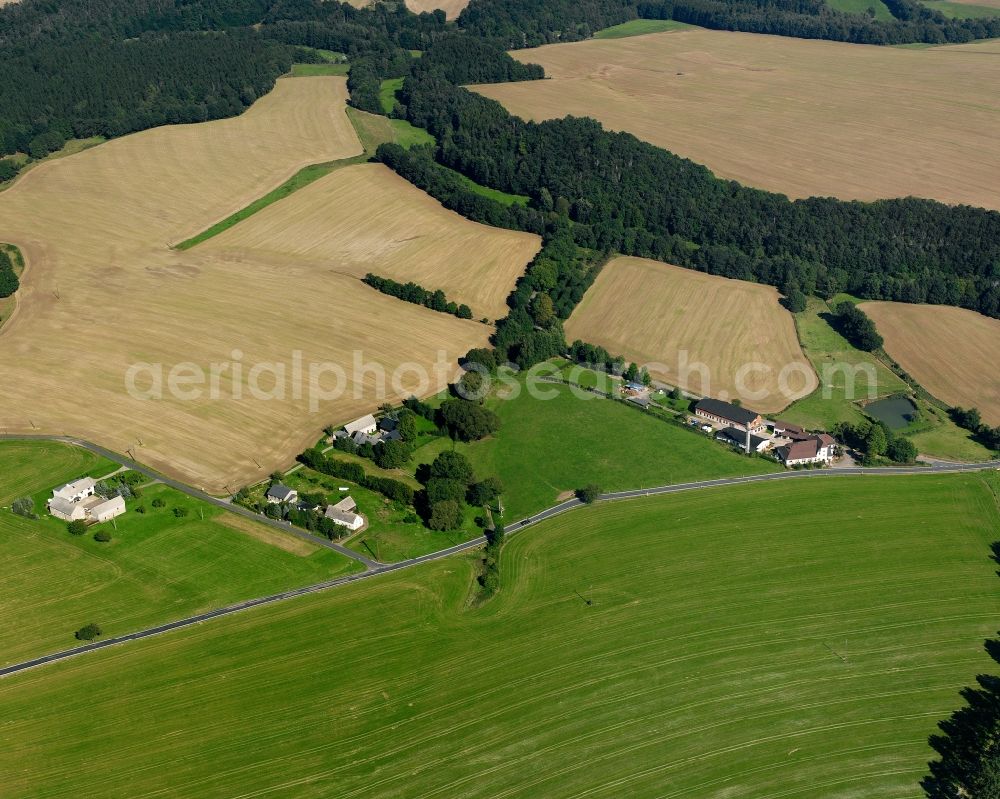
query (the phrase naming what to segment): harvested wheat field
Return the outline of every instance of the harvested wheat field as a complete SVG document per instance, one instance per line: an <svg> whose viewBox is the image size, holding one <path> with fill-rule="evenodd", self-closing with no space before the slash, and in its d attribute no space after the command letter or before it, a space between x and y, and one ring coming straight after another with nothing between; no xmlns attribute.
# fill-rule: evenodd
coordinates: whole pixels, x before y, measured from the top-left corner
<svg viewBox="0 0 1000 799"><path fill-rule="evenodd" d="M912 195L1000 210L1000 94L1000 44L993 42L915 50L693 29L626 38L553 45L514 53L521 60L542 64L552 80L476 87L479 92L500 101L515 114L536 120L571 115L594 117L613 130L623 130L711 168L717 175L796 197L819 195L866 200Z"/></svg>
<svg viewBox="0 0 1000 799"><path fill-rule="evenodd" d="M709 275L647 259L620 256L607 264L565 325L567 340L579 339L603 346L610 352L648 367L653 377L700 394L737 399L761 412L775 412L817 388L816 376L800 348L791 315L779 305L777 291L771 287Z"/></svg>
<svg viewBox="0 0 1000 799"><path fill-rule="evenodd" d="M5 375L0 401L0 429L67 433L91 439L216 492L284 466L328 424L368 411L376 402L376 372L352 376L355 349L367 363L389 370L406 363L430 368L440 351L448 362L487 339L486 327L401 302L331 270L225 259L197 251L177 252L167 246L199 231L287 179L303 165L360 154L361 147L344 113L345 79L320 77L279 81L275 90L238 118L202 124L160 128L113 141L33 170L0 196L0 240L19 244L28 261L16 312L0 333L0 367ZM295 389L295 352L300 350L307 384L309 362L332 362L347 370L345 397L320 402L316 413L310 412L309 391ZM144 362L162 365L162 399L151 399L156 368L135 373L136 396L125 390L128 367ZM185 361L209 374L203 386L183 381L170 390L169 371ZM411 374L392 394L436 388L445 378L435 374L429 386L418 385ZM210 364L242 364L242 369L218 367L217 391L211 391ZM333 392L336 375L318 378L321 388ZM285 379L277 382L267 363L285 371Z"/></svg>
<svg viewBox="0 0 1000 799"><path fill-rule="evenodd" d="M415 13L431 12L439 8L444 11L447 19L451 20L457 18L463 9L469 4L469 0L406 0L406 7Z"/></svg>
<svg viewBox="0 0 1000 799"><path fill-rule="evenodd" d="M952 405L978 408L987 424L1000 425L1000 321L969 310L950 306L922 305L888 302L866 302L860 306L875 322L879 332L885 338L885 351L932 394Z"/></svg>
<svg viewBox="0 0 1000 799"><path fill-rule="evenodd" d="M325 270L360 278L370 272L402 282L412 281L432 290L442 289L450 300L470 305L475 317L500 318L507 310L505 299L541 245L539 236L489 227L465 220L381 164L363 164L340 169L262 211L205 243L199 249L225 259L265 261L276 268Z"/></svg>

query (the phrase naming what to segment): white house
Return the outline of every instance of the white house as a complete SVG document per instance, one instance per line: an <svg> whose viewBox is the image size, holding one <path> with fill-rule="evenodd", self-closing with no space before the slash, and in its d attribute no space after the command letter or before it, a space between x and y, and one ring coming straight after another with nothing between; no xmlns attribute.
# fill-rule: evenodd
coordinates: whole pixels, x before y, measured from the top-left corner
<svg viewBox="0 0 1000 799"><path fill-rule="evenodd" d="M126 513L126 504L124 499L120 496L115 496L90 507L86 512L92 521L99 523L108 521Z"/></svg>
<svg viewBox="0 0 1000 799"><path fill-rule="evenodd" d="M377 428L377 422L375 418L371 413L358 419L344 425L344 429L349 435L353 435L359 431L367 435L373 435Z"/></svg>
<svg viewBox="0 0 1000 799"><path fill-rule="evenodd" d="M364 524L364 517L354 512L357 506L354 500L348 496L343 499L339 502L333 505L329 505L326 510L325 516L330 519L336 524L347 527L351 531L359 530Z"/></svg>
<svg viewBox="0 0 1000 799"><path fill-rule="evenodd" d="M54 497L48 501L48 509L53 516L64 521L74 521L84 519L86 516L85 504L81 502L76 502L60 497Z"/></svg>
<svg viewBox="0 0 1000 799"><path fill-rule="evenodd" d="M96 482L93 478L85 477L72 482L56 487L53 491L53 499L63 499L72 502L78 502L94 495L95 491Z"/></svg>
<svg viewBox="0 0 1000 799"><path fill-rule="evenodd" d="M816 463L828 463L833 460L836 448L836 442L830 435L824 434L811 435L803 439L793 441L789 444L778 448L775 452L779 460L787 467Z"/></svg>
<svg viewBox="0 0 1000 799"><path fill-rule="evenodd" d="M277 483L268 489L265 496L268 502L272 504L285 503L292 503L297 500L298 494L296 490L279 483Z"/></svg>

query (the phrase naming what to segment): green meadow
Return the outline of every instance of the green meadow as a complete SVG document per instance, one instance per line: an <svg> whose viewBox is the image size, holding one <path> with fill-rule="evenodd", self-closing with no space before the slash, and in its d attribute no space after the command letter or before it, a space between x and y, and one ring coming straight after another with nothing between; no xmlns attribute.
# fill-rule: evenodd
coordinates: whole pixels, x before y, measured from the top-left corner
<svg viewBox="0 0 1000 799"><path fill-rule="evenodd" d="M0 627L0 666L75 646L74 631L94 621L111 637L242 600L316 582L359 569L356 563L328 549L319 547L207 504L157 483L141 490L140 498L128 501L128 512L114 521L95 526L82 536L71 536L65 523L46 514L45 502L54 486L85 475L100 477L116 470L116 465L78 448L59 444L0 442L0 555L0 581L4 585L3 623ZM12 514L9 505L14 498L33 495L38 520ZM100 528L112 534L111 542L97 542L92 536ZM163 499L165 507L153 508L156 499Z"/></svg>
<svg viewBox="0 0 1000 799"><path fill-rule="evenodd" d="M587 484L598 484L605 492L781 470L775 462L743 455L693 429L686 428L630 406L563 385L537 384L544 398L535 398L525 389L524 381L518 381L519 393L516 398L502 399L494 395L486 401L502 420L497 435L472 444L454 444L448 439L437 439L416 451L415 461L429 463L440 451L453 447L467 455L480 477L498 475L504 484L504 519L511 521L536 513Z"/></svg>
<svg viewBox="0 0 1000 799"><path fill-rule="evenodd" d="M578 509L511 538L501 556L501 591L485 605L469 605L476 556L454 557L0 679L0 763L6 797L106 796L293 797L471 799L535 797L739 799L913 799L932 753L926 739L960 702L959 690L996 665L982 649L1000 619L1000 587L989 549L1000 528L995 475L923 475L906 477L841 477L711 489Z"/></svg>
<svg viewBox="0 0 1000 799"><path fill-rule="evenodd" d="M594 39L614 39L677 30L681 30L694 27L688 24L672 20L642 19L636 19L598 31L594 35Z"/></svg>
<svg viewBox="0 0 1000 799"><path fill-rule="evenodd" d="M874 18L881 21L890 21L895 19L889 9L882 0L827 0L827 5L839 12L858 14L874 12Z"/></svg>

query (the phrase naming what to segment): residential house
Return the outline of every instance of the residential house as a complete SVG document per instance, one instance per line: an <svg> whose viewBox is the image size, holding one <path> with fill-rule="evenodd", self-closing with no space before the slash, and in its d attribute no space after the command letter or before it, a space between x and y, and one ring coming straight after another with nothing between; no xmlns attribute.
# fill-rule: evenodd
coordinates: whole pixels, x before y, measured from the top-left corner
<svg viewBox="0 0 1000 799"><path fill-rule="evenodd" d="M349 496L336 503L327 507L325 514L326 518L330 519L336 524L346 527L352 531L360 529L364 524L364 517L354 512L357 506L354 500Z"/></svg>
<svg viewBox="0 0 1000 799"><path fill-rule="evenodd" d="M836 442L829 434L821 433L807 436L776 449L775 453L778 459L787 467L819 463L828 463L833 460L836 449Z"/></svg>
<svg viewBox="0 0 1000 799"><path fill-rule="evenodd" d="M371 413L356 420L344 425L344 430L350 435L354 436L358 431L368 435L374 434L377 428L377 423L375 418Z"/></svg>
<svg viewBox="0 0 1000 799"><path fill-rule="evenodd" d="M292 503L297 500L298 494L296 490L279 483L276 483L268 489L265 496L268 503L274 504L283 503Z"/></svg>
<svg viewBox="0 0 1000 799"><path fill-rule="evenodd" d="M776 419L770 422L769 425L772 429L775 435L779 436L784 435L792 439L805 436L806 432L802 426Z"/></svg>
<svg viewBox="0 0 1000 799"><path fill-rule="evenodd" d="M126 511L126 504L124 499L117 495L108 499L102 501L94 505L87 510L87 514L92 521L99 523L111 520L125 513Z"/></svg>
<svg viewBox="0 0 1000 799"><path fill-rule="evenodd" d="M96 485L96 481L90 477L84 477L72 482L56 487L53 491L53 498L63 499L72 502L78 502L94 495Z"/></svg>
<svg viewBox="0 0 1000 799"><path fill-rule="evenodd" d="M60 497L54 497L48 501L48 509L53 516L67 522L72 521L81 520L86 518L86 511L84 502L76 502Z"/></svg>
<svg viewBox="0 0 1000 799"><path fill-rule="evenodd" d="M766 423L762 416L755 411L715 399L706 398L699 401L695 407L695 415L701 419L709 421L714 425L719 425L723 427L732 427L740 431L749 431L753 434L758 434L766 430Z"/></svg>

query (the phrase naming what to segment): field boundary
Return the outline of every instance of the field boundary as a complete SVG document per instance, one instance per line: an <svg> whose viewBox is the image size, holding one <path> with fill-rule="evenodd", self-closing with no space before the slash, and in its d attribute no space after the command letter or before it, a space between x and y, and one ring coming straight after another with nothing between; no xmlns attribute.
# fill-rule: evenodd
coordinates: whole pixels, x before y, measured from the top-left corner
<svg viewBox="0 0 1000 799"><path fill-rule="evenodd" d="M25 661L0 669L0 678L111 646L158 635L245 610L319 592L342 585L438 560L476 548L487 542L484 535L438 551L392 564L381 564L358 553L285 525L272 522L278 528L336 550L364 564L367 571L336 578L316 584L244 601L173 622ZM602 494L596 502L603 503L726 486L780 480L851 476L896 476L977 472L1000 468L1000 459L984 463L936 463L930 466L858 467L839 469L790 471L708 480L613 492ZM2 433L0 440L27 441L54 441L82 447L156 479L161 479L171 487L220 507L263 521L260 516L180 482L159 475L151 469L85 440L61 436L22 436ZM575 496L506 527L508 536L553 517L586 505Z"/></svg>

